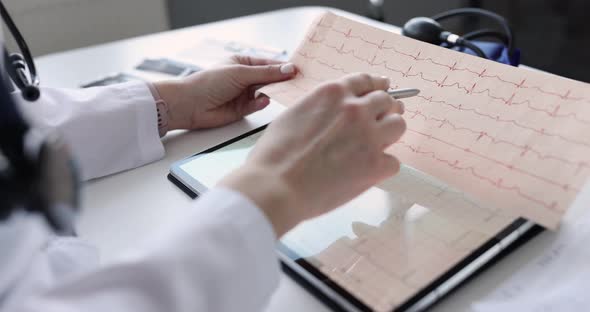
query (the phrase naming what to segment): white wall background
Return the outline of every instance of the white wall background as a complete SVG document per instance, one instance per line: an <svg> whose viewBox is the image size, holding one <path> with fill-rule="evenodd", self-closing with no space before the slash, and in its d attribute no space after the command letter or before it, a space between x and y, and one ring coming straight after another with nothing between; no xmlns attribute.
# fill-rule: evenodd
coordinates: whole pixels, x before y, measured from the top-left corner
<svg viewBox="0 0 590 312"><path fill-rule="evenodd" d="M165 0L2 0L26 39L34 55L39 55L91 45L165 30L169 28ZM5 34L5 38L10 42L10 36Z"/></svg>
<svg viewBox="0 0 590 312"><path fill-rule="evenodd" d="M281 8L306 5L317 5L332 6L360 14L366 14L369 0L190 0L2 0L27 40L35 56L92 45L135 36L167 30L171 26L180 27ZM442 0L438 1L426 0L385 0L386 20L392 24L400 25L413 16L422 15L429 15L464 4L467 0ZM10 42L10 36L5 36L9 42L9 47L14 47ZM172 20L168 20L169 15Z"/></svg>

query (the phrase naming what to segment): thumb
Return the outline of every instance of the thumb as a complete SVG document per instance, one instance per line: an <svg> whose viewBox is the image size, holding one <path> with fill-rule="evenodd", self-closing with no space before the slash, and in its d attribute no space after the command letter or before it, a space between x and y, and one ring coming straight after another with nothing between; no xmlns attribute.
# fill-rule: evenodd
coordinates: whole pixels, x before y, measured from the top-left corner
<svg viewBox="0 0 590 312"><path fill-rule="evenodd" d="M294 64L290 63L282 63L284 64L261 65L252 66L244 65L238 65L234 67L234 79L244 85L266 84L286 80L295 76L297 70Z"/></svg>

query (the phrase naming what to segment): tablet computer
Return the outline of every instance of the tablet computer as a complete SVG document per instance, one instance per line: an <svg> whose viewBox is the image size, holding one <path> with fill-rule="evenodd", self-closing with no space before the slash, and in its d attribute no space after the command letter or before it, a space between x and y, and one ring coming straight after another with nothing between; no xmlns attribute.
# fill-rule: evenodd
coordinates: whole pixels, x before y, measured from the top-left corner
<svg viewBox="0 0 590 312"><path fill-rule="evenodd" d="M413 168L403 166L399 174L362 194L350 202L327 214L302 223L282 237L277 249L285 271L336 310L351 311L420 311L426 309L509 252L541 231L541 227L525 219L503 215L499 210L487 207L469 196ZM176 163L171 168L168 178L192 197L204 193L225 175L241 165L264 131L263 127L254 130Z"/></svg>

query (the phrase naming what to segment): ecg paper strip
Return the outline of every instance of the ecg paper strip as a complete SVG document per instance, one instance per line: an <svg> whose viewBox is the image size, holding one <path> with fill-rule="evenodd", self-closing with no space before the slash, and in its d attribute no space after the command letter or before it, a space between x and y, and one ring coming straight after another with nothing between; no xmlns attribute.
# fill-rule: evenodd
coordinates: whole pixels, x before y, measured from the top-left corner
<svg viewBox="0 0 590 312"><path fill-rule="evenodd" d="M267 86L259 90L286 106L291 105L304 94L322 82L355 72L366 72L390 77L394 88L419 88L422 92L419 96L405 100L408 129L401 141L386 150L397 156L402 162L432 175L498 208L507 209L513 214L524 216L552 229L557 227L562 216L585 182L590 169L590 85L549 74L512 67L417 41L338 16L328 12L316 21L291 59L300 71L296 79Z"/></svg>

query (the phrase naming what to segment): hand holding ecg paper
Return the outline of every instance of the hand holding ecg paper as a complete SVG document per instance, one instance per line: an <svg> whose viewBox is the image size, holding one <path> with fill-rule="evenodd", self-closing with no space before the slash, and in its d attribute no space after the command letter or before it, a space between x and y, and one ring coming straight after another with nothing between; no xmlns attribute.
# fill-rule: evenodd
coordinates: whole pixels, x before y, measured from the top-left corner
<svg viewBox="0 0 590 312"><path fill-rule="evenodd" d="M420 96L405 100L408 129L402 140L387 149L403 162L438 178L466 192L495 207L503 209L514 215L521 215L554 229L565 211L583 186L590 172L590 85L544 73L515 68L417 41L344 18L327 12L311 28L306 39L295 52L292 60L301 71L296 79L267 86L260 91L288 106L321 82L355 72L365 72L391 77L392 88L420 88Z"/></svg>

